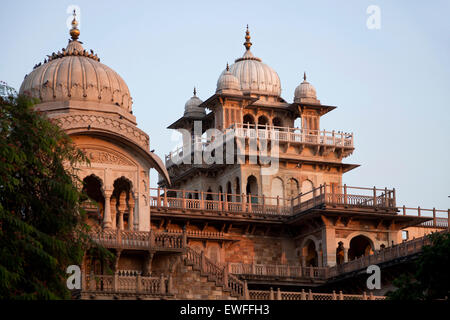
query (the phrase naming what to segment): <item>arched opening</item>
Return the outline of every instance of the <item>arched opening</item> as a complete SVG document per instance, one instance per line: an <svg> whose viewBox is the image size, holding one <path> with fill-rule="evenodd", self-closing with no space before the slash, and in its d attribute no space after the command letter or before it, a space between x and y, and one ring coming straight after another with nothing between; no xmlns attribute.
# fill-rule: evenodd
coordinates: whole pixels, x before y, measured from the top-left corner
<svg viewBox="0 0 450 320"><path fill-rule="evenodd" d="M287 187L287 192L288 192L287 196L290 198L296 197L300 193L299 189L299 185L297 180L293 178L292 178L288 180Z"/></svg>
<svg viewBox="0 0 450 320"><path fill-rule="evenodd" d="M235 194L237 195L236 198L236 202L240 202L241 200L240 201L240 196L239 196L241 193L240 181L238 177L236 177L235 190Z"/></svg>
<svg viewBox="0 0 450 320"><path fill-rule="evenodd" d="M362 256L364 256L369 255L373 253L373 248L371 242L371 240L365 236L361 235L359 235L351 239L349 246L348 254L348 258L349 260L353 260Z"/></svg>
<svg viewBox="0 0 450 320"><path fill-rule="evenodd" d="M206 198L206 200L213 200L212 191L210 187L209 187L207 191Z"/></svg>
<svg viewBox="0 0 450 320"><path fill-rule="evenodd" d="M255 123L254 118L253 116L249 114L245 114L243 118L243 123L246 124L254 125Z"/></svg>
<svg viewBox="0 0 450 320"><path fill-rule="evenodd" d="M265 129L266 126L269 122L267 117L263 115L258 117L258 128L261 129Z"/></svg>
<svg viewBox="0 0 450 320"><path fill-rule="evenodd" d="M256 176L255 178L252 174L251 176L249 176L247 180L246 191L248 197L247 201L251 203L258 203L258 197L257 199L258 191L258 186Z"/></svg>
<svg viewBox="0 0 450 320"><path fill-rule="evenodd" d="M340 241L336 250L336 262L338 265L344 263L344 246L342 241Z"/></svg>
<svg viewBox="0 0 450 320"><path fill-rule="evenodd" d="M101 179L94 175L90 175L83 179L83 187L82 192L86 194L88 198L87 200L83 201L82 205L86 212L88 217L88 224L98 225L102 225L103 215L104 211L105 199L102 192L102 184Z"/></svg>
<svg viewBox="0 0 450 320"><path fill-rule="evenodd" d="M272 180L271 193L271 198L272 196L271 203L273 205L277 205L277 197L281 198L279 199L280 203L279 204L281 205L284 198L284 189L283 182L280 177L276 177Z"/></svg>
<svg viewBox="0 0 450 320"><path fill-rule="evenodd" d="M313 193L311 192L309 192L313 190L313 184L310 180L306 180L302 182L301 191L302 195L301 200L302 202L310 199L313 198Z"/></svg>
<svg viewBox="0 0 450 320"><path fill-rule="evenodd" d="M219 189L220 199L218 200L223 201L224 201L223 190L222 186L219 186Z"/></svg>
<svg viewBox="0 0 450 320"><path fill-rule="evenodd" d="M275 127L283 127L283 123L281 119L282 118L276 117L274 119L273 117L272 124ZM278 130L281 128L276 128L274 129Z"/></svg>
<svg viewBox="0 0 450 320"><path fill-rule="evenodd" d="M317 267L318 265L318 257L315 244L313 240L308 240L304 247L303 248L303 255L306 267Z"/></svg>
<svg viewBox="0 0 450 320"><path fill-rule="evenodd" d="M130 180L126 179L124 176L115 180L113 184L113 192L111 198L111 212L113 228L117 228L121 230L129 229L133 229L132 222L132 214L134 210L134 201L133 197L131 193L132 188L132 184Z"/></svg>
<svg viewBox="0 0 450 320"><path fill-rule="evenodd" d="M227 201L230 202L232 201L232 186L230 181L228 181L227 184Z"/></svg>

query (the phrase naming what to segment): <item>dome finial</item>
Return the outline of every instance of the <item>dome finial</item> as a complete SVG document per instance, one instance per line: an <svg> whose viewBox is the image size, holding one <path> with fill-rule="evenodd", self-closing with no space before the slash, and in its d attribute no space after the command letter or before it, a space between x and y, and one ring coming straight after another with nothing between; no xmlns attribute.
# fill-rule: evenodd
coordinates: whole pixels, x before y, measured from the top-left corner
<svg viewBox="0 0 450 320"><path fill-rule="evenodd" d="M304 72L304 76L303 77L305 82L306 80L306 72Z"/></svg>
<svg viewBox="0 0 450 320"><path fill-rule="evenodd" d="M196 87L194 85L193 93L195 97L197 92L196 90Z"/></svg>
<svg viewBox="0 0 450 320"><path fill-rule="evenodd" d="M70 33L72 40L77 40L80 34L80 32L78 28L78 22L76 19L76 11L74 8L73 13L73 17L74 17L71 23L72 27L72 28L70 31Z"/></svg>
<svg viewBox="0 0 450 320"><path fill-rule="evenodd" d="M226 70L227 71L229 71L229 65L227 61Z"/></svg>
<svg viewBox="0 0 450 320"><path fill-rule="evenodd" d="M248 23L247 26L245 39L246 41L245 40L244 46L245 46L247 51L251 49L250 48L252 45L251 41L250 43L251 36L250 38L250 33L248 27Z"/></svg>

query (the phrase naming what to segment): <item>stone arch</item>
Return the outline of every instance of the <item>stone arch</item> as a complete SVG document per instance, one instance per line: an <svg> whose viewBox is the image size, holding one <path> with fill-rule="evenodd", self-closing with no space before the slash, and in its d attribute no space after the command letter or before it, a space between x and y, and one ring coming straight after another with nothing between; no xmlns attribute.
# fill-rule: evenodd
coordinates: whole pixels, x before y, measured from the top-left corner
<svg viewBox="0 0 450 320"><path fill-rule="evenodd" d="M260 115L262 116L259 116L257 120L258 120L258 128L260 128L264 129L266 125L269 125L269 121L267 117L264 115Z"/></svg>
<svg viewBox="0 0 450 320"><path fill-rule="evenodd" d="M377 250L380 249L376 247L376 241L374 238L374 234L364 231L355 231L351 233L344 239L339 239L339 241L342 241L345 248L349 248L350 241L355 237L359 235L366 236L364 237L368 238L372 246L373 250Z"/></svg>
<svg viewBox="0 0 450 320"><path fill-rule="evenodd" d="M311 192L314 188L313 182L311 180L307 179L303 181L301 187L301 193L306 195L301 197L301 201L306 201L312 198L313 198L313 193Z"/></svg>
<svg viewBox="0 0 450 320"><path fill-rule="evenodd" d="M290 178L287 183L287 198L292 198L297 196L300 192L299 185L298 181L294 178Z"/></svg>
<svg viewBox="0 0 450 320"><path fill-rule="evenodd" d="M88 217L88 224L93 224L96 226L102 225L103 218L105 205L105 200L103 182L101 178L94 174L91 174L82 179L82 192L88 197L83 201L82 206L86 212Z"/></svg>
<svg viewBox="0 0 450 320"><path fill-rule="evenodd" d="M112 219L113 229L117 228L122 230L127 229L133 229L133 220L134 206L135 202L133 191L133 184L131 180L124 176L115 179L113 183L113 190L111 198L111 213Z"/></svg>
<svg viewBox="0 0 450 320"><path fill-rule="evenodd" d="M373 243L370 238L367 237L363 235L357 235L351 239L349 243L348 256L349 260L353 260L362 256L366 256L372 254L374 250Z"/></svg>
<svg viewBox="0 0 450 320"><path fill-rule="evenodd" d="M243 123L246 124L254 125L255 123L255 118L250 114L248 113L243 116Z"/></svg>
<svg viewBox="0 0 450 320"><path fill-rule="evenodd" d="M272 126L279 127L283 127L283 122L281 118L277 116L278 117L274 117L272 120Z"/></svg>
<svg viewBox="0 0 450 320"><path fill-rule="evenodd" d="M307 238L302 247L302 251L303 265L306 267L318 267L319 263L319 259L318 252L319 246L318 246L316 241L312 240L311 238Z"/></svg>
<svg viewBox="0 0 450 320"><path fill-rule="evenodd" d="M250 175L247 179L246 189L246 193L248 196L248 197L247 201L253 203L258 203L258 184L257 179L254 175Z"/></svg>
<svg viewBox="0 0 450 320"><path fill-rule="evenodd" d="M271 197L272 197L271 201L273 205L276 205L277 203L277 199L275 198L279 197L280 199L280 205L282 200L283 202L284 196L284 184L283 180L279 177L275 177L272 179L271 188Z"/></svg>
<svg viewBox="0 0 450 320"><path fill-rule="evenodd" d="M207 190L206 196L206 200L213 200L212 190L210 186Z"/></svg>
<svg viewBox="0 0 450 320"><path fill-rule="evenodd" d="M227 201L230 202L232 201L232 185L230 181L228 181L226 185Z"/></svg>

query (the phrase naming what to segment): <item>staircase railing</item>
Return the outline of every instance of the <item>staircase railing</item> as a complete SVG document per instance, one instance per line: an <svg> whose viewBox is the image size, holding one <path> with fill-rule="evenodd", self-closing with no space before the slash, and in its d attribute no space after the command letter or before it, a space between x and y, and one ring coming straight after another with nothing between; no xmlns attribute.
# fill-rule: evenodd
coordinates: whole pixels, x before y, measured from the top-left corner
<svg viewBox="0 0 450 320"><path fill-rule="evenodd" d="M217 264L206 257L203 252L199 253L188 246L186 249L186 261L194 266L198 270L200 270L201 274L207 276L209 280L214 281L219 285L226 289L230 290L232 295L238 297L242 298L246 296L247 286L245 282L240 280L235 276L229 273L227 267L222 267L217 265Z"/></svg>

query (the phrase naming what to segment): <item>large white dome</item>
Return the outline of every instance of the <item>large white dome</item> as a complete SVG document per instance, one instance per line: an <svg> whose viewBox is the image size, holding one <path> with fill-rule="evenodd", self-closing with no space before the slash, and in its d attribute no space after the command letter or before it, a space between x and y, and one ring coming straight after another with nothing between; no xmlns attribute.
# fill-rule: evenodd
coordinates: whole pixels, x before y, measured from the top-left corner
<svg viewBox="0 0 450 320"><path fill-rule="evenodd" d="M79 31L75 27L71 31L72 38L67 47L60 52L49 55L43 64L36 65L33 71L26 76L20 88L20 94L25 94L40 99L41 103L57 101L77 100L78 101L95 102L117 106L131 113L132 101L129 90L124 80L113 70L107 66L99 62L100 60L92 50L90 52L86 51L78 40Z"/></svg>
<svg viewBox="0 0 450 320"><path fill-rule="evenodd" d="M269 66L263 63L261 59L254 56L250 50L252 44L250 41L250 36L248 28L247 28L244 46L246 47L246 51L242 57L235 60L235 63L229 67L229 72L239 80L241 91L245 94L251 94L273 96L281 96L281 86L278 74ZM220 77L226 73L224 69Z"/></svg>

